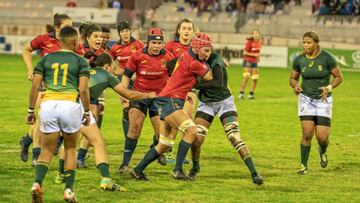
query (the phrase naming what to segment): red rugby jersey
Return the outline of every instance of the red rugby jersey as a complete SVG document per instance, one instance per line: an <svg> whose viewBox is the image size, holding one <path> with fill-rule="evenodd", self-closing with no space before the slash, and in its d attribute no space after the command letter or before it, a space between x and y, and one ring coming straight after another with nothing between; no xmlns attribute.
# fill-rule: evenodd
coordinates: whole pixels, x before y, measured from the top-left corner
<svg viewBox="0 0 360 203"><path fill-rule="evenodd" d="M190 45L185 45L181 44L178 40L172 40L170 41L166 44L164 48L171 52L173 54L175 58L178 58L181 54L185 52L189 49Z"/></svg>
<svg viewBox="0 0 360 203"><path fill-rule="evenodd" d="M138 51L130 57L126 65L126 70L132 72L136 72L136 78L134 82L134 90L142 92L149 92L154 91L158 94L166 84L166 82L168 79L168 75L166 65L166 63L172 59L173 55L169 52L163 49L158 56L153 56L148 54L146 46L144 48Z"/></svg>
<svg viewBox="0 0 360 203"><path fill-rule="evenodd" d="M185 99L187 94L196 83L196 77L202 77L206 74L209 69L205 62L200 61L196 59L196 54L190 50L183 53L178 59L177 63L171 76L166 85L160 93L159 96L164 97L177 98L181 99Z"/></svg>
<svg viewBox="0 0 360 203"><path fill-rule="evenodd" d="M122 45L120 42L112 46L109 53L113 57L114 61L116 59L118 62L120 68L125 69L126 65L127 62L131 55L144 47L144 45L141 41L134 39L136 38L131 38L131 42L130 43L126 45Z"/></svg>
<svg viewBox="0 0 360 203"><path fill-rule="evenodd" d="M262 45L261 40L256 41L252 40L248 40L245 46L244 50L248 52L253 54L260 53L260 50ZM258 59L256 57L244 55L244 60L253 63L257 63L258 61Z"/></svg>
<svg viewBox="0 0 360 203"><path fill-rule="evenodd" d="M40 50L40 57L42 57L46 55L57 51L61 49L61 42L57 39L55 37L55 33L53 32L49 32L51 33L47 33L40 35L39 35L33 39L30 43L31 48L34 50ZM79 46L77 50L75 52L80 55L84 55L84 51L82 46L80 43Z"/></svg>

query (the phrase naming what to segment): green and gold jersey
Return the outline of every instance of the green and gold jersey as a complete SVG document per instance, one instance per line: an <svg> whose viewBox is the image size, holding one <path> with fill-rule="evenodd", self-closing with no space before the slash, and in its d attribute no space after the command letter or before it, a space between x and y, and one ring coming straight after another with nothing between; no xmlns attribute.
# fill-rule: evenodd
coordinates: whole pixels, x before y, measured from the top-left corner
<svg viewBox="0 0 360 203"><path fill-rule="evenodd" d="M305 54L302 54L297 57L296 58L293 64L293 70L300 72L302 79L302 83L301 85L303 90L303 94L311 98L315 99L319 99L322 92L319 88L330 84L331 69L338 67L336 61L327 51L321 50L319 55L313 59L307 58ZM331 91L328 95L329 96L331 95Z"/></svg>
<svg viewBox="0 0 360 203"><path fill-rule="evenodd" d="M119 84L120 82L117 78L109 73L101 67L90 68L90 78L89 83L90 95L90 99L92 100L96 100L107 87L109 87L113 88Z"/></svg>
<svg viewBox="0 0 360 203"><path fill-rule="evenodd" d="M219 55L216 53L212 53L207 61L207 63L210 67L210 69L218 68L220 70L217 70L217 74L221 74L220 78L222 79L215 82L219 83L223 83L221 84L217 84L216 87L200 89L198 96L199 100L205 103L210 102L219 102L224 100L231 96L231 92L227 84L228 78L226 67L226 65ZM213 75L215 81L215 79L214 70Z"/></svg>
<svg viewBox="0 0 360 203"><path fill-rule="evenodd" d="M61 50L56 52L49 54L43 57L36 65L34 69L34 74L39 74L43 75L43 79L46 85L46 89L44 99L65 100L75 100L78 95L79 78L83 76L89 77L89 66L87 61L81 56L70 51L65 50Z"/></svg>

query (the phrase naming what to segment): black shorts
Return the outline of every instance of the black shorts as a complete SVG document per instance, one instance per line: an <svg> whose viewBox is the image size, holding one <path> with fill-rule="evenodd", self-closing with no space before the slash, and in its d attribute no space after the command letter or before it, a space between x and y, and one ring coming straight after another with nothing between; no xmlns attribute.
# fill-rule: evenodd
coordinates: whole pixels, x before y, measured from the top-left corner
<svg viewBox="0 0 360 203"><path fill-rule="evenodd" d="M155 104L155 99L141 99L139 100L131 100L129 105L129 109L134 108L136 108L143 112L145 116L147 115L147 111L149 111L149 114L150 118L159 115L158 110Z"/></svg>
<svg viewBox="0 0 360 203"><path fill-rule="evenodd" d="M178 110L183 109L183 108L185 101L186 100L176 98L160 97L157 98L155 103L158 109L159 115L161 120L164 120L165 117L169 115Z"/></svg>

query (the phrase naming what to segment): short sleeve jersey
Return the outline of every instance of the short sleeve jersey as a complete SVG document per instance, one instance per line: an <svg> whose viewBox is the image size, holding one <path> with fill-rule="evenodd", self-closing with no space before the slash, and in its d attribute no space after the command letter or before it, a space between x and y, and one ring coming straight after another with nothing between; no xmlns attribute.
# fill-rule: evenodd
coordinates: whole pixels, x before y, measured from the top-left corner
<svg viewBox="0 0 360 203"><path fill-rule="evenodd" d="M131 56L126 66L126 70L130 72L136 73L136 78L134 82L134 90L142 92L149 92L154 91L158 93L162 90L165 85L168 78L168 74L166 64L169 61L173 58L172 54L168 52L163 49L161 50L159 55L155 56L150 55L147 50L147 47L145 47L141 50L140 50Z"/></svg>
<svg viewBox="0 0 360 203"><path fill-rule="evenodd" d="M113 58L115 61L115 58L118 62L119 66L119 68L125 69L126 64L131 55L132 55L139 50L141 50L144 46L144 44L140 41L133 38L131 38L131 42L130 43L126 45L122 45L120 42L112 46L112 47L110 50L110 54Z"/></svg>
<svg viewBox="0 0 360 203"><path fill-rule="evenodd" d="M166 44L164 48L169 51L174 55L174 58L178 58L180 55L188 50L190 46L188 45L184 45L179 42L179 40L172 40L170 41Z"/></svg>
<svg viewBox="0 0 360 203"><path fill-rule="evenodd" d="M119 84L120 82L117 78L109 73L101 67L90 68L90 78L89 82L90 98L92 100L96 100L106 88L110 87L113 88Z"/></svg>
<svg viewBox="0 0 360 203"><path fill-rule="evenodd" d="M211 54L209 58L206 63L209 65L210 69L212 69L216 66L218 66L221 68L222 76L223 80L222 81L221 87L205 89L200 89L198 96L199 100L205 103L210 102L219 102L224 100L231 96L231 92L227 82L228 82L228 76L225 63L217 53L211 53Z"/></svg>
<svg viewBox="0 0 360 203"><path fill-rule="evenodd" d="M42 57L46 55L57 51L61 49L61 42L57 39L55 37L55 33L53 32L49 32L51 33L46 33L38 36L33 39L30 43L31 48L34 50L40 50L40 57ZM84 55L84 51L82 45L79 44L79 47L77 48L76 53L80 55Z"/></svg>
<svg viewBox="0 0 360 203"><path fill-rule="evenodd" d="M246 43L244 50L248 52L249 53L255 54L260 53L260 50L262 46L261 40L256 41L252 40L248 40ZM250 56L244 56L244 60L253 63L257 63L258 61L256 57Z"/></svg>
<svg viewBox="0 0 360 203"><path fill-rule="evenodd" d="M34 74L42 74L46 85L46 94L51 92L56 93L78 93L79 78L83 76L89 77L89 66L86 60L81 56L77 54L70 51L61 50L56 52L49 54L43 57L36 65L34 69Z"/></svg>
<svg viewBox="0 0 360 203"><path fill-rule="evenodd" d="M307 58L305 54L302 54L296 57L293 64L293 70L300 73L302 78L302 83L301 85L303 90L303 94L314 99L319 99L322 92L322 90L318 88L329 85L330 83L331 70L337 67L336 61L326 50L321 50L319 55L316 58L312 59ZM330 96L331 92L327 95Z"/></svg>
<svg viewBox="0 0 360 203"><path fill-rule="evenodd" d="M196 77L202 77L206 74L209 69L205 62L202 62L196 59L196 54L189 49L189 50L181 55L178 59L174 69L172 75L164 88L160 93L159 96L164 97L174 98L185 99L187 94L196 83Z"/></svg>

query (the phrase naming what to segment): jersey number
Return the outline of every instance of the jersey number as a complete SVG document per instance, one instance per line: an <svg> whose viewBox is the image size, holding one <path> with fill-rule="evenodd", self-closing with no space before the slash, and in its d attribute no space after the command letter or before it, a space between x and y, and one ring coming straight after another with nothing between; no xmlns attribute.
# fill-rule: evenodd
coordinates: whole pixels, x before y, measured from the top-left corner
<svg viewBox="0 0 360 203"><path fill-rule="evenodd" d="M66 86L67 80L68 68L69 64L65 63L65 64L54 63L55 64L51 64L53 65L51 66L54 71L53 85L58 85L58 79L59 67L60 65L60 69L63 70L62 82L61 84L62 86Z"/></svg>

